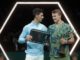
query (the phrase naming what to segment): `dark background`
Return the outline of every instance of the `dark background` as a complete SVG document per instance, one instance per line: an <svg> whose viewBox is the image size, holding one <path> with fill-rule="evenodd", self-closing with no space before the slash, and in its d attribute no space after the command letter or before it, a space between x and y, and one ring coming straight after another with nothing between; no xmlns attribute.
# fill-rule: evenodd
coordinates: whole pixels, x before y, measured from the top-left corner
<svg viewBox="0 0 80 60"><path fill-rule="evenodd" d="M68 1L68 0L52 0L52 1L59 1L61 4L64 10L64 9L68 16L72 22L77 31L80 32L79 30L80 30L80 2L78 0L70 0ZM0 0L0 28L14 5L16 1L39 1L39 0ZM27 16L24 17L23 21L26 20ZM8 24L10 24L11 25L12 23L11 22L12 20L9 21ZM51 1L51 0L44 0L44 1ZM21 17L21 15L18 16L16 17ZM50 9L48 7L45 8ZM20 12L17 13L20 14ZM16 21L16 24L18 21ZM7 26L7 29L9 26ZM28 13L29 15L31 14ZM25 14L24 12L23 14ZM11 26L10 29L11 29ZM19 10L17 9L19 11ZM40 0L41 1L41 0ZM23 9L24 9L24 8ZM26 12L26 11L25 12ZM12 17L11 17L12 18ZM14 18L14 17L13 17ZM31 18L31 17L30 17ZM25 25L25 24L24 25Z"/></svg>
<svg viewBox="0 0 80 60"><path fill-rule="evenodd" d="M44 9L44 15L45 17L42 23L46 25L47 27L54 22L52 21L51 16L51 10L55 8L58 8L58 6L54 5L55 6L51 5L52 6L48 5L44 6L46 5L20 5L18 6L17 7L12 15L9 20L7 25L6 25L4 29L0 35L0 42L3 46L6 52L7 51L22 51L26 48L22 47L26 45L25 44L21 44L23 45L17 43L16 40L18 40L18 38L22 30L23 26L29 23L33 19L32 10L37 7ZM77 0L51 0L54 1L59 1L61 4L64 10L67 14L71 21L73 25L79 34L80 34L80 2ZM0 0L0 29L2 25L5 20L10 12L12 8L17 1L27 1L25 2L30 1L44 1L42 0ZM16 50L16 46L14 45L18 44L18 50ZM50 0L43 0L46 1L52 1ZM66 19L64 18L63 18L64 20ZM78 45L77 47L79 48Z"/></svg>

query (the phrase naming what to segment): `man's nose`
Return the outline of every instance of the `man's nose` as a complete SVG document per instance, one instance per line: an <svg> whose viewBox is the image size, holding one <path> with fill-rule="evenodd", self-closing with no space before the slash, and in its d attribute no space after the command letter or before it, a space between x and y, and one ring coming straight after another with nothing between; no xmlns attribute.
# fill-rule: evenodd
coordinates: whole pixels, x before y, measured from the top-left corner
<svg viewBox="0 0 80 60"><path fill-rule="evenodd" d="M44 18L44 17L45 16L41 17Z"/></svg>

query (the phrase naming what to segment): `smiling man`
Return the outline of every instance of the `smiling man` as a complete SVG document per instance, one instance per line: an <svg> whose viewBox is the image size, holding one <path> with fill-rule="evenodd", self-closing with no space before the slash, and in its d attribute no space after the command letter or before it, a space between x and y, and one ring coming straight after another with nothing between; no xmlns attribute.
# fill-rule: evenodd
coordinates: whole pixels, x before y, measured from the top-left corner
<svg viewBox="0 0 80 60"><path fill-rule="evenodd" d="M50 60L70 60L69 49L69 45L73 44L74 42L74 35L72 30L70 26L68 26L70 25L66 23L61 19L62 15L62 11L61 13L60 9L59 9L52 10L52 11L51 15L52 13L52 18L54 22L54 24L50 25L48 30L50 34L50 47L51 45L50 50Z"/></svg>
<svg viewBox="0 0 80 60"><path fill-rule="evenodd" d="M27 49L25 50L26 56L25 60L44 60L44 48L43 50L44 45L43 44L35 43L31 41L33 37L33 36L30 35L31 30L34 29L40 30L46 32L47 30L46 26L40 23L43 19L44 18L42 9L38 8L35 8L33 11L34 18L31 23L28 24L24 26L23 30L20 36L19 35L19 39L18 42L21 43L26 43L27 45ZM36 36L37 38L37 35Z"/></svg>

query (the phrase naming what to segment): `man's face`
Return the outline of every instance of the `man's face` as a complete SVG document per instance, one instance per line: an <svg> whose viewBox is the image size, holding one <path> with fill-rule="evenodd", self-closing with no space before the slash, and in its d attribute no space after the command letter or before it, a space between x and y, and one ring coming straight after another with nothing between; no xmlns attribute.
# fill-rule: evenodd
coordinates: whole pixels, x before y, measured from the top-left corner
<svg viewBox="0 0 80 60"><path fill-rule="evenodd" d="M44 18L43 13L39 13L41 14L36 15L36 18L38 22L42 22L43 18Z"/></svg>
<svg viewBox="0 0 80 60"><path fill-rule="evenodd" d="M54 23L58 23L61 18L61 15L58 13L52 13L52 18L54 21Z"/></svg>

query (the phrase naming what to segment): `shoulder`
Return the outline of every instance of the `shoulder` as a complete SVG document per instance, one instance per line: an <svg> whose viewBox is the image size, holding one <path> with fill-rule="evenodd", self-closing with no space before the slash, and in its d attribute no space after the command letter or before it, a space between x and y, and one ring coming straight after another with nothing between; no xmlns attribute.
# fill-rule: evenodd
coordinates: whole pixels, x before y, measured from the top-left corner
<svg viewBox="0 0 80 60"><path fill-rule="evenodd" d="M46 30L47 32L47 27L43 24L40 23L40 26L44 29L42 30Z"/></svg>
<svg viewBox="0 0 80 60"><path fill-rule="evenodd" d="M55 24L52 24L51 26L50 24L48 28L54 28Z"/></svg>
<svg viewBox="0 0 80 60"><path fill-rule="evenodd" d="M48 31L51 35L52 31L53 33L55 29L55 24L51 24L53 25L49 25L48 27Z"/></svg>
<svg viewBox="0 0 80 60"><path fill-rule="evenodd" d="M73 32L72 28L71 27L68 23L65 23L64 26L65 27L67 31L69 31Z"/></svg>
<svg viewBox="0 0 80 60"><path fill-rule="evenodd" d="M44 24L40 23L40 26L47 28Z"/></svg>
<svg viewBox="0 0 80 60"><path fill-rule="evenodd" d="M69 24L68 23L65 23L62 25L68 28L71 28Z"/></svg>
<svg viewBox="0 0 80 60"><path fill-rule="evenodd" d="M30 23L26 25L22 28L24 29L28 29L30 27L31 23Z"/></svg>
<svg viewBox="0 0 80 60"><path fill-rule="evenodd" d="M69 26L69 24L64 22L64 25Z"/></svg>

